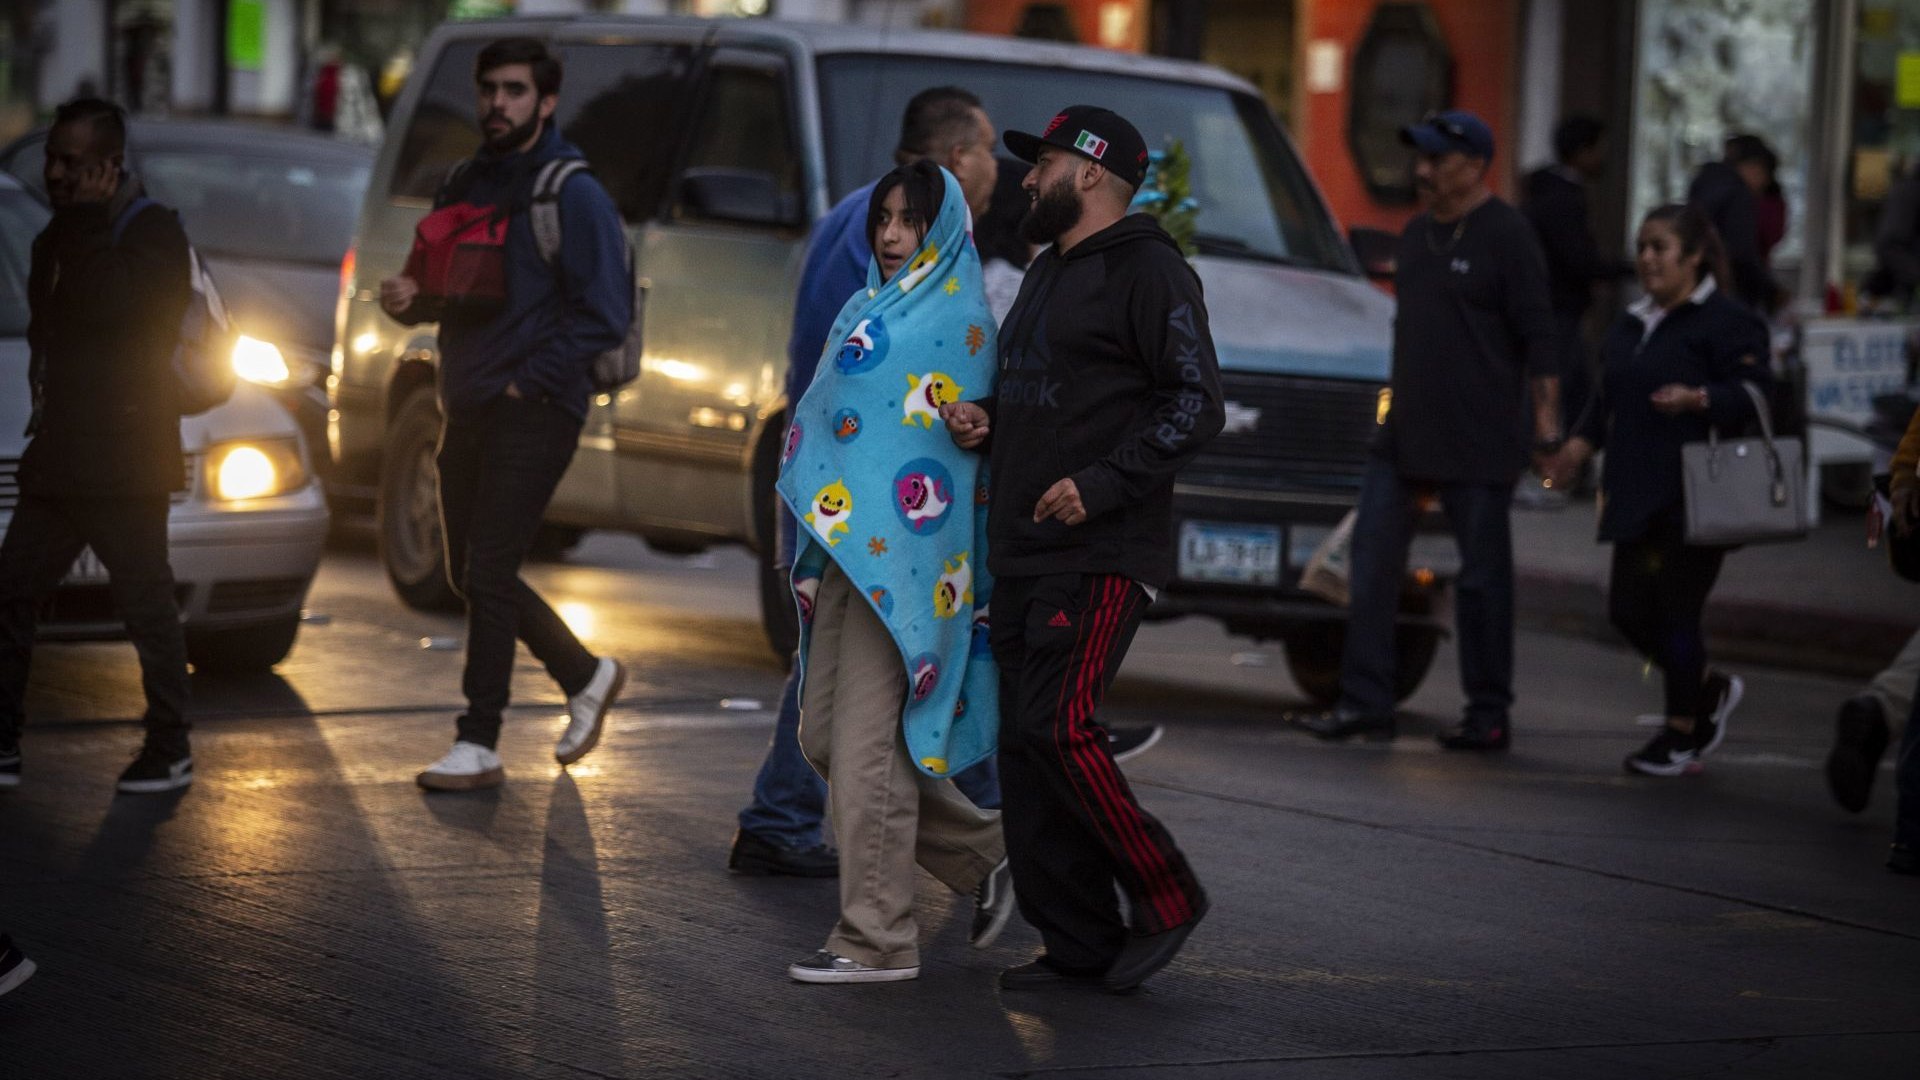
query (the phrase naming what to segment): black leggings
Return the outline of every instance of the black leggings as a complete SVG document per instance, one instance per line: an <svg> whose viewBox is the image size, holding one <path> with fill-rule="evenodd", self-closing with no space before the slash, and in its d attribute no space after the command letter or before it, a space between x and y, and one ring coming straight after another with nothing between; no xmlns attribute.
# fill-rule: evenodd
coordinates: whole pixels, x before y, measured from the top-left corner
<svg viewBox="0 0 1920 1080"><path fill-rule="evenodd" d="M1613 557L1609 601L1610 619L1637 651L1662 670L1665 678L1665 712L1668 717L1696 716L1700 710L1707 660L1702 623L1703 608L1718 576L1727 549L1686 545L1677 529L1665 528L1634 541L1616 543Z"/></svg>

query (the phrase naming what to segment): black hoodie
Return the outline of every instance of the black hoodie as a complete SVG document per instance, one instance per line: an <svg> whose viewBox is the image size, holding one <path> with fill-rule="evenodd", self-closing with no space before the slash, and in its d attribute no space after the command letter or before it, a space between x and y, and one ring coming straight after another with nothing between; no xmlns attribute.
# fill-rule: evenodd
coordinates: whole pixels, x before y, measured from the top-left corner
<svg viewBox="0 0 1920 1080"><path fill-rule="evenodd" d="M997 577L1026 577L1058 573L1112 573L1158 588L1173 574L1172 493L1174 476L1223 425L1218 368L1199 278L1163 229L1149 216L1135 213L1079 243L1064 255L1049 247L1031 265L999 337L1000 377L994 398L982 403L992 416L988 567ZM1033 520L1034 507L1053 483L1072 477L1089 517L1078 525Z"/></svg>

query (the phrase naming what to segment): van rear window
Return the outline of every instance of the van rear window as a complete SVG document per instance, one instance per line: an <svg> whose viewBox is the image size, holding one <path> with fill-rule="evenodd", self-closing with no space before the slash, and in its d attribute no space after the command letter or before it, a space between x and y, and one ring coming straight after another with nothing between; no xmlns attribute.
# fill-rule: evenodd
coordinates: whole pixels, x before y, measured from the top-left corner
<svg viewBox="0 0 1920 1080"><path fill-rule="evenodd" d="M558 43L564 73L556 120L562 136L580 148L597 177L630 221L652 216L663 203L672 156L684 130L692 49L685 45L641 42L587 43ZM481 42L457 40L442 50L417 105L396 162L389 194L396 200L430 200L454 163L472 155L479 145L473 65Z"/></svg>
<svg viewBox="0 0 1920 1080"><path fill-rule="evenodd" d="M1343 240L1264 103L1219 87L1090 71L917 55L837 54L819 60L830 184L836 200L890 169L903 106L920 90L941 85L960 86L979 96L996 130L1040 131L1059 108L1078 102L1111 108L1136 124L1154 151L1180 139L1192 159L1191 179L1200 248L1207 253L1347 272L1355 271ZM1003 145L995 153L1009 157Z"/></svg>

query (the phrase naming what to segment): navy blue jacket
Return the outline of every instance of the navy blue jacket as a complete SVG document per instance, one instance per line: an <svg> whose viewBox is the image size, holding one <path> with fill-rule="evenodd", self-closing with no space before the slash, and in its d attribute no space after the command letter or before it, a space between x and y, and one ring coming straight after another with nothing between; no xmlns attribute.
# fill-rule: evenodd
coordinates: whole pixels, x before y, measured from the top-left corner
<svg viewBox="0 0 1920 1080"><path fill-rule="evenodd" d="M633 287L622 220L609 195L589 173L575 173L563 186L559 198L563 242L554 266L541 260L526 208L538 166L557 158L581 158L584 154L549 127L529 151L504 155L478 154L460 176L457 192L443 192L437 204L450 197L481 205L508 206L512 211L506 239L506 304L490 317L473 318L450 312L439 327L442 403L451 412L490 404L513 383L525 397L551 402L584 419L592 390L591 367L594 356L622 344L632 317Z"/></svg>
<svg viewBox="0 0 1920 1080"><path fill-rule="evenodd" d="M1603 342L1601 389L1578 435L1607 452L1601 487L1605 498L1598 536L1603 543L1640 540L1656 529L1674 527L1684 523L1681 445L1707 439L1710 425L1719 427L1722 437L1737 437L1755 418L1752 402L1739 383L1752 382L1768 395L1772 384L1768 331L1764 322L1749 308L1717 288L1702 300L1689 300L1666 314L1647 337L1642 319L1630 310L1615 321ZM1651 394L1671 383L1707 387L1708 411L1667 415L1653 408Z"/></svg>

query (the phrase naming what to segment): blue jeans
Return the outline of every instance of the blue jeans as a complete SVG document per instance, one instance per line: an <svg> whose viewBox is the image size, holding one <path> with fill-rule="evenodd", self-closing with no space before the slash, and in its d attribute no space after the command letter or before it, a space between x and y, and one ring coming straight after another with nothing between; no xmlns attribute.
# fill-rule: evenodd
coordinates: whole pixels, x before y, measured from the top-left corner
<svg viewBox="0 0 1920 1080"><path fill-rule="evenodd" d="M1916 695L1915 703L1899 745L1895 777L1897 801L1896 814L1895 843L1920 849L1920 695Z"/></svg>
<svg viewBox="0 0 1920 1080"><path fill-rule="evenodd" d="M1342 663L1341 708L1377 716L1391 713L1395 705L1395 626L1410 544L1420 517L1422 495L1436 493L1460 550L1462 567L1454 588L1459 663L1468 723L1505 725L1513 700L1514 596L1510 509L1514 485L1453 483L1423 485L1403 477L1390 461L1374 457L1369 463L1357 512L1350 557L1350 610Z"/></svg>
<svg viewBox="0 0 1920 1080"><path fill-rule="evenodd" d="M798 738L800 669L797 656L785 683L776 724L749 803L737 816L740 830L788 848L808 848L821 844L826 785L801 752ZM984 810L1000 807L999 777L992 757L954 777L963 794ZM789 566L795 547L795 526L791 513L780 512L779 549L781 566Z"/></svg>

